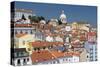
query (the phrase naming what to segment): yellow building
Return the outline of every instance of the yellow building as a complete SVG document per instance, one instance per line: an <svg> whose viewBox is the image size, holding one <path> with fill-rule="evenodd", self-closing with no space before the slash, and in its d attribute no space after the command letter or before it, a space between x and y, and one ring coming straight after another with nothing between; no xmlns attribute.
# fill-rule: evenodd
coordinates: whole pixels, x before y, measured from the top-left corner
<svg viewBox="0 0 100 67"><path fill-rule="evenodd" d="M29 44L28 46L29 42L34 42L35 40L35 39L34 35L26 34L16 34L16 36L14 40L14 48L26 48L27 52L28 51L30 47Z"/></svg>
<svg viewBox="0 0 100 67"><path fill-rule="evenodd" d="M71 24L72 28L73 29L77 29L82 30L89 31L90 24L86 23L76 22L74 22Z"/></svg>
<svg viewBox="0 0 100 67"><path fill-rule="evenodd" d="M72 26L72 29L78 29L78 23L77 22L73 22L71 26Z"/></svg>
<svg viewBox="0 0 100 67"><path fill-rule="evenodd" d="M34 35L24 34L17 34L15 38L15 48L26 48L26 46L29 42L33 42L35 39L34 40Z"/></svg>

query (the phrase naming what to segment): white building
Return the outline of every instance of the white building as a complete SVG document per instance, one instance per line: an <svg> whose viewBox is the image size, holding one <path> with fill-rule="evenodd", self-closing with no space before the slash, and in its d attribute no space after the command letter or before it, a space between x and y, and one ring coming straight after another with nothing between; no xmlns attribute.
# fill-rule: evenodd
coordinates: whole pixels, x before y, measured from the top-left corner
<svg viewBox="0 0 100 67"><path fill-rule="evenodd" d="M15 27L11 29L13 30L14 28L14 34L35 34L36 30L31 24L16 24L14 25Z"/></svg>
<svg viewBox="0 0 100 67"><path fill-rule="evenodd" d="M73 56L75 55L66 57L62 58L59 58L59 63L68 63L75 62L79 62L79 56Z"/></svg>
<svg viewBox="0 0 100 67"><path fill-rule="evenodd" d="M31 57L30 57L28 52L27 52L25 48L14 48L13 51L14 49L14 53L12 53L12 57L13 55L12 60L12 64L15 66L20 66L27 65L31 65L32 64Z"/></svg>
<svg viewBox="0 0 100 67"><path fill-rule="evenodd" d="M19 9L15 9L15 20L18 20L22 18L22 15L24 15L27 20L28 18L28 16L32 16L32 10Z"/></svg>
<svg viewBox="0 0 100 67"><path fill-rule="evenodd" d="M57 52L53 53L52 52L52 56L53 54L56 59L52 59L47 61L36 63L39 64L50 64L63 63L68 63L79 62L80 58L79 59L80 55L79 53L73 53L75 52L70 53L72 52L66 53L60 53L59 55L59 52L55 53ZM58 53L58 54L57 55L57 53Z"/></svg>
<svg viewBox="0 0 100 67"><path fill-rule="evenodd" d="M54 38L48 35L46 38L46 41L51 42L55 41L52 39Z"/></svg>
<svg viewBox="0 0 100 67"><path fill-rule="evenodd" d="M13 11L11 13L11 20L14 21L19 24L23 23L27 24L25 23L30 23L30 21L28 17L33 15L32 12L32 10L24 9L15 9L17 8L13 9ZM25 19L23 21L22 17L23 15Z"/></svg>
<svg viewBox="0 0 100 67"><path fill-rule="evenodd" d="M79 62L79 56L67 56L65 57L59 58L52 60L41 62L36 64L50 64L63 63L70 63Z"/></svg>
<svg viewBox="0 0 100 67"><path fill-rule="evenodd" d="M86 50L89 52L89 57L90 55L89 59L91 60L88 61L97 61L97 43L92 43L86 42L85 45Z"/></svg>
<svg viewBox="0 0 100 67"><path fill-rule="evenodd" d="M71 31L71 26L68 26L68 24L65 28L65 29L67 32Z"/></svg>

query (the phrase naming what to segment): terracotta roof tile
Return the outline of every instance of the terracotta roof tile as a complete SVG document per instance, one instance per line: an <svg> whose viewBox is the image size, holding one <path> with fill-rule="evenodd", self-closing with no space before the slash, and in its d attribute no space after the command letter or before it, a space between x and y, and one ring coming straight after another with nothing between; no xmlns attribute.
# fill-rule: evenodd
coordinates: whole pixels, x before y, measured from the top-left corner
<svg viewBox="0 0 100 67"><path fill-rule="evenodd" d="M18 39L19 38L23 36L28 35L24 33L22 34L17 34L15 35Z"/></svg>
<svg viewBox="0 0 100 67"><path fill-rule="evenodd" d="M66 52L52 51L44 50L42 51L37 51L39 52L34 51L31 56L32 61L33 63L36 62L41 62L54 59L62 57L76 56L80 56L80 53L78 52Z"/></svg>
<svg viewBox="0 0 100 67"><path fill-rule="evenodd" d="M95 36L96 34L96 32L88 32L88 35L91 36Z"/></svg>
<svg viewBox="0 0 100 67"><path fill-rule="evenodd" d="M32 46L35 47L41 47L45 46L58 45L63 45L65 43L61 42L46 42L40 41L42 42L36 41L34 42L32 42Z"/></svg>
<svg viewBox="0 0 100 67"><path fill-rule="evenodd" d="M78 52L67 52L66 51L65 56L80 56L80 53Z"/></svg>
<svg viewBox="0 0 100 67"><path fill-rule="evenodd" d="M34 52L33 52L31 56L32 62L40 62L49 60L54 59L54 57L49 51L45 50L44 51Z"/></svg>
<svg viewBox="0 0 100 67"><path fill-rule="evenodd" d="M55 56L57 58L65 56L64 55L64 53L63 52L55 51L51 51L51 54Z"/></svg>
<svg viewBox="0 0 100 67"><path fill-rule="evenodd" d="M32 24L15 24L15 27L32 27Z"/></svg>

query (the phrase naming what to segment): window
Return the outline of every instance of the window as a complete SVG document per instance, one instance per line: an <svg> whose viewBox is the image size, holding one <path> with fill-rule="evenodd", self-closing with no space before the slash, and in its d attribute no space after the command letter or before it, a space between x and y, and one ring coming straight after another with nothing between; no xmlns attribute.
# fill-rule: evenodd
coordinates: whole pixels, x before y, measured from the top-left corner
<svg viewBox="0 0 100 67"><path fill-rule="evenodd" d="M17 64L20 65L21 64L20 59L18 59Z"/></svg>
<svg viewBox="0 0 100 67"><path fill-rule="evenodd" d="M29 58L27 58L27 61L29 61Z"/></svg>
<svg viewBox="0 0 100 67"><path fill-rule="evenodd" d="M65 59L62 60L65 61Z"/></svg>
<svg viewBox="0 0 100 67"><path fill-rule="evenodd" d="M94 53L97 54L97 52Z"/></svg>
<svg viewBox="0 0 100 67"><path fill-rule="evenodd" d="M94 60L97 61L97 59Z"/></svg>
<svg viewBox="0 0 100 67"><path fill-rule="evenodd" d="M43 47L44 50L46 47Z"/></svg>
<svg viewBox="0 0 100 67"><path fill-rule="evenodd" d="M90 50L91 51L93 51L92 47Z"/></svg>
<svg viewBox="0 0 100 67"><path fill-rule="evenodd" d="M65 60L68 61L68 59Z"/></svg>
<svg viewBox="0 0 100 67"><path fill-rule="evenodd" d="M90 53L90 55L93 55L93 53Z"/></svg>
<svg viewBox="0 0 100 67"><path fill-rule="evenodd" d="M31 34L33 34L32 29L30 33Z"/></svg>
<svg viewBox="0 0 100 67"><path fill-rule="evenodd" d="M53 64L55 64L55 61L53 61Z"/></svg>
<svg viewBox="0 0 100 67"><path fill-rule="evenodd" d="M23 59L23 63L26 64L26 59Z"/></svg>
<svg viewBox="0 0 100 67"><path fill-rule="evenodd" d="M24 53L23 52L19 53L21 54L22 57Z"/></svg>
<svg viewBox="0 0 100 67"><path fill-rule="evenodd" d="M25 45L25 41L23 41L23 45Z"/></svg>
<svg viewBox="0 0 100 67"><path fill-rule="evenodd" d="M97 58L97 55L94 57Z"/></svg>
<svg viewBox="0 0 100 67"><path fill-rule="evenodd" d="M69 58L69 63L71 61Z"/></svg>
<svg viewBox="0 0 100 67"><path fill-rule="evenodd" d="M89 58L89 56L86 57Z"/></svg>
<svg viewBox="0 0 100 67"><path fill-rule="evenodd" d="M57 63L59 63L59 60L57 60Z"/></svg>
<svg viewBox="0 0 100 67"><path fill-rule="evenodd" d="M32 49L36 51L36 48Z"/></svg>

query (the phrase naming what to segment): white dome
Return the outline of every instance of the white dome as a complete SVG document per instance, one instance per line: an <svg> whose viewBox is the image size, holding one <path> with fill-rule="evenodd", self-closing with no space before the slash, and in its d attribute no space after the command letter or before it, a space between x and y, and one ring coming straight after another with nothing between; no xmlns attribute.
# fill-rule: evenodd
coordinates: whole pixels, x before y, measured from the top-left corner
<svg viewBox="0 0 100 67"><path fill-rule="evenodd" d="M66 19L66 15L65 15L63 10L62 9L62 14L60 15L60 19Z"/></svg>
<svg viewBox="0 0 100 67"><path fill-rule="evenodd" d="M45 20L41 20L40 23L46 24L46 21Z"/></svg>

